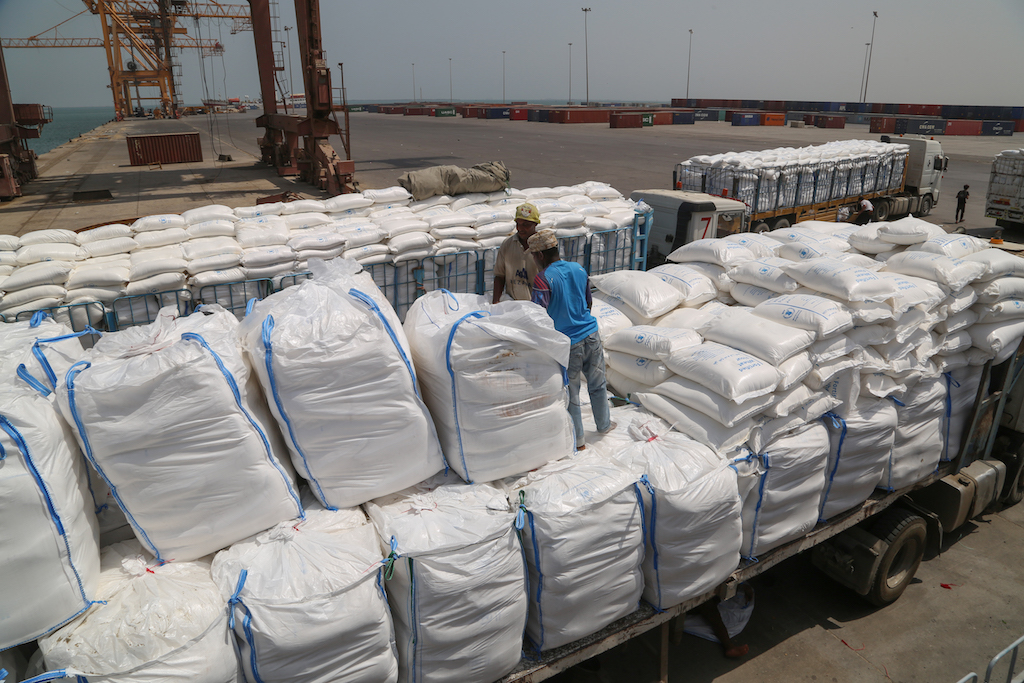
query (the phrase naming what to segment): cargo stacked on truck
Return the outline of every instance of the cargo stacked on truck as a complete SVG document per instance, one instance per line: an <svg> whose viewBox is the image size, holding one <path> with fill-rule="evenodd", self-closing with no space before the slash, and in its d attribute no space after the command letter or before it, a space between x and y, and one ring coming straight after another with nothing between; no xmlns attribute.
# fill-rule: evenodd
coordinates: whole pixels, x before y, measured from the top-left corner
<svg viewBox="0 0 1024 683"><path fill-rule="evenodd" d="M996 219L996 225L1002 228L1024 230L1024 149L1011 149L1002 151L994 158L986 197L985 216Z"/></svg>
<svg viewBox="0 0 1024 683"><path fill-rule="evenodd" d="M865 197L874 205L874 221L910 215L926 216L939 198L942 175L948 162L938 141L918 136L904 136L891 141L884 135L881 141L856 140L832 142L818 146L696 156L675 166L671 190L638 190L630 196L636 201L643 199L655 209L654 227L649 237L649 265L660 263L671 250L696 239L718 237L746 230L756 232L784 228L805 220L835 221L842 215L855 215L858 198Z"/></svg>

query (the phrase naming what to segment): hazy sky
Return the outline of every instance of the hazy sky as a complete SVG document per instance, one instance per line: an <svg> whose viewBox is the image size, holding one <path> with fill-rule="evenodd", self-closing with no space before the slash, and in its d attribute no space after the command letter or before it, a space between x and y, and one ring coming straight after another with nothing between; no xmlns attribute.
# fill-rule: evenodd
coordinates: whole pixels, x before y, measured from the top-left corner
<svg viewBox="0 0 1024 683"><path fill-rule="evenodd" d="M601 101L667 101L686 94L688 30L694 29L690 97L753 99L857 101L874 9L879 11L868 91L868 101L921 103L1024 105L1024 0L706 0L686 2L663 0L588 0L590 99ZM450 57L455 100L499 100L502 96L502 54L505 50L505 100L563 100L569 96L569 41L572 54L572 98L578 101L585 97L584 16L581 3L556 0L520 0L502 3L459 0L350 2L322 0L321 11L329 64L344 62L349 100L407 101L415 94L427 100L448 100ZM101 106L111 103L104 50L98 49L7 49L5 55L14 100L60 106ZM202 36L223 39L226 55L204 60L211 94L239 97L259 95L252 32L230 35L230 23L200 25ZM32 36L84 9L77 0L0 0L0 38ZM200 59L195 51L183 51L185 103L197 103L203 96ZM101 37L98 17L88 13L60 27L64 37ZM294 26L294 5L280 0L281 25ZM297 43L291 47L297 81L299 61ZM184 21L191 35L199 35L191 20Z"/></svg>

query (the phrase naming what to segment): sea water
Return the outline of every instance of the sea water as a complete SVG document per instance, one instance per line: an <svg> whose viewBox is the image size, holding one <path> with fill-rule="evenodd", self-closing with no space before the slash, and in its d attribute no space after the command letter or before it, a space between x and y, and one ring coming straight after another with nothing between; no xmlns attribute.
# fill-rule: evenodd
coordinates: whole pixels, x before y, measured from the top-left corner
<svg viewBox="0 0 1024 683"><path fill-rule="evenodd" d="M113 119L113 110L110 105L100 107L81 107L53 108L53 122L44 125L40 138L27 140L28 145L37 155L41 155L66 142L92 130L98 126Z"/></svg>

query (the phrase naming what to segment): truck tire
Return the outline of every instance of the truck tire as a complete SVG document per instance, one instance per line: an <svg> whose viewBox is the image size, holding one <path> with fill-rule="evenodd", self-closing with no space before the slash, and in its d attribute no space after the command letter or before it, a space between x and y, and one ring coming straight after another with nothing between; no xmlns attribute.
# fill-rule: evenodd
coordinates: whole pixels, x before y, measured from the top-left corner
<svg viewBox="0 0 1024 683"><path fill-rule="evenodd" d="M921 199L918 212L914 215L918 217L924 217L929 215L933 205L933 200L931 195L924 195Z"/></svg>
<svg viewBox="0 0 1024 683"><path fill-rule="evenodd" d="M1005 494L1002 498L1002 503L1007 507L1015 505L1024 500L1024 467L1018 471L1014 481L1010 482Z"/></svg>
<svg viewBox="0 0 1024 683"><path fill-rule="evenodd" d="M870 528L871 533L887 543L888 547L883 555L869 592L866 597L873 604L880 607L888 605L896 601L911 582L923 558L926 546L927 525L924 519L914 513L898 508L889 508L875 519Z"/></svg>
<svg viewBox="0 0 1024 683"><path fill-rule="evenodd" d="M890 205L888 201L884 199L877 199L874 203L874 220L880 222L888 220L890 211Z"/></svg>
<svg viewBox="0 0 1024 683"><path fill-rule="evenodd" d="M788 218L782 217L774 220L771 224L771 229L776 230L788 228L792 225Z"/></svg>
<svg viewBox="0 0 1024 683"><path fill-rule="evenodd" d="M763 233L771 230L770 226L764 221L758 221L751 226L750 232L757 233Z"/></svg>

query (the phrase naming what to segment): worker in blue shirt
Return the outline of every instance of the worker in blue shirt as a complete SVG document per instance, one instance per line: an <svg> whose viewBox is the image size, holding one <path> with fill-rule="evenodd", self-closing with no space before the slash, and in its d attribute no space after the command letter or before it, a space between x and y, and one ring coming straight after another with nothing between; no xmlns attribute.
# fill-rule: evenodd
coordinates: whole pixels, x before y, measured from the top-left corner
<svg viewBox="0 0 1024 683"><path fill-rule="evenodd" d="M567 371L569 382L569 409L574 425L578 451L584 449L584 434L579 397L581 371L586 376L593 414L599 433L607 433L616 426L610 419L610 411L606 388L604 352L598 332L598 322L590 312L592 301L588 276L583 267L577 263L562 261L559 256L557 239L551 229L543 229L528 238L528 249L538 263L538 272L533 281L532 301L544 307L552 319L556 329L570 338L571 345Z"/></svg>

